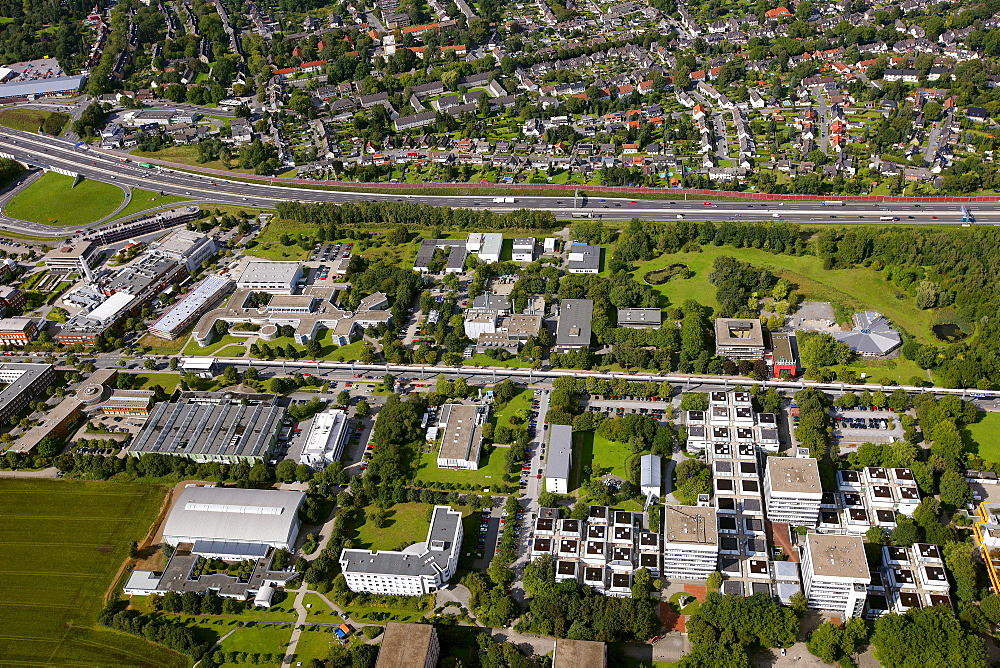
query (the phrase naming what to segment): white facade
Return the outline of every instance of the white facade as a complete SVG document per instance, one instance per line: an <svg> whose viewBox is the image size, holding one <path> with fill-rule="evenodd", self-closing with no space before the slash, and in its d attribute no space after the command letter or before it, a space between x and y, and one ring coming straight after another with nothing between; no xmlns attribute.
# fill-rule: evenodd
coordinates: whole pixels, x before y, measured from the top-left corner
<svg viewBox="0 0 1000 668"><path fill-rule="evenodd" d="M369 593L414 596L423 595L444 587L454 574L458 563L463 534L461 513L447 506L435 506L426 541L414 544L401 551L388 551L372 552L365 550L342 550L340 561L347 584L352 591Z"/></svg>
<svg viewBox="0 0 1000 668"><path fill-rule="evenodd" d="M661 495L662 489L662 476L661 469L662 459L657 455L646 454L641 456L640 461L640 490L643 496L647 498L657 498Z"/></svg>
<svg viewBox="0 0 1000 668"><path fill-rule="evenodd" d="M768 457L765 471L764 488L768 519L774 522L783 522L795 526L804 526L816 529L819 520L820 508L823 495L817 461L809 457Z"/></svg>
<svg viewBox="0 0 1000 668"><path fill-rule="evenodd" d="M302 273L301 265L297 262L250 261L236 282L238 288L267 292L274 294L291 294Z"/></svg>
<svg viewBox="0 0 1000 668"><path fill-rule="evenodd" d="M499 262L503 241L503 235L500 233L470 233L467 240L466 249L468 252L477 254L481 262L486 264Z"/></svg>
<svg viewBox="0 0 1000 668"><path fill-rule="evenodd" d="M572 446L573 440L572 427L565 425L550 425L550 435L545 474L545 488L548 492L560 494L568 493L570 472L572 468Z"/></svg>
<svg viewBox="0 0 1000 668"><path fill-rule="evenodd" d="M535 246L535 238L517 238L513 240L512 259L515 262L532 262L534 258Z"/></svg>
<svg viewBox="0 0 1000 668"><path fill-rule="evenodd" d="M664 509L663 576L669 579L690 579L703 580L718 569L718 560L719 548L717 514L715 508L694 506L666 505Z"/></svg>
<svg viewBox="0 0 1000 668"><path fill-rule="evenodd" d="M802 552L801 566L804 590L810 608L835 613L844 620L862 614L869 584L871 580L862 537L846 535L833 535L810 533L807 537Z"/></svg>
<svg viewBox="0 0 1000 668"><path fill-rule="evenodd" d="M334 462L339 461L349 435L347 413L343 410L336 409L317 414L314 419L307 439L299 458L299 462L317 470L321 469Z"/></svg>

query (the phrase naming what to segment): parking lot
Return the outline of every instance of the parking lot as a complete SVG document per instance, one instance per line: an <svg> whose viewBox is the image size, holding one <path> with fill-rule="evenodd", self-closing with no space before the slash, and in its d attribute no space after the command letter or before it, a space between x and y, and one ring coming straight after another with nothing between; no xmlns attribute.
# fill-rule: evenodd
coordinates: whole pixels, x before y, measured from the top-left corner
<svg viewBox="0 0 1000 668"><path fill-rule="evenodd" d="M593 412L602 412L611 417L629 414L636 414L652 417L659 422L667 422L672 415L673 408L671 401L660 400L659 397L631 397L612 395L584 395L582 402L585 410Z"/></svg>
<svg viewBox="0 0 1000 668"><path fill-rule="evenodd" d="M310 261L335 261L341 258L349 258L354 244L350 242L343 243L339 242L334 243L324 243L316 244L310 256Z"/></svg>
<svg viewBox="0 0 1000 668"><path fill-rule="evenodd" d="M861 410L857 409L841 410L834 408L832 414L834 425L834 438L838 441L842 448L867 442L874 443L888 443L903 439L903 430L898 414L885 410Z"/></svg>

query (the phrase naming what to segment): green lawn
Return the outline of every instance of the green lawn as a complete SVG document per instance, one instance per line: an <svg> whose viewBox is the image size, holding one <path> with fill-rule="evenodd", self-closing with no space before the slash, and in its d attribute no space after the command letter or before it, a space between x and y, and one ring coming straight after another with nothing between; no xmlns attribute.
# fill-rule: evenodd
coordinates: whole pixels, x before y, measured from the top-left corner
<svg viewBox="0 0 1000 668"><path fill-rule="evenodd" d="M579 458L583 465L589 464L594 472L600 470L627 479L626 461L634 454L628 444L611 441L594 432L578 432Z"/></svg>
<svg viewBox="0 0 1000 668"><path fill-rule="evenodd" d="M254 653L283 654L287 648L292 632L292 627L284 625L253 625L242 627L221 642L216 651ZM229 629L220 632L224 635Z"/></svg>
<svg viewBox="0 0 1000 668"><path fill-rule="evenodd" d="M523 425L512 425L509 421L510 417L523 410L530 410L533 392L526 389L518 391L510 401L506 405L491 416L495 426L523 427Z"/></svg>
<svg viewBox="0 0 1000 668"><path fill-rule="evenodd" d="M99 666L189 666L188 658L137 638L98 627L95 619L104 605L104 597L127 553L130 540L142 540L154 521L164 496L163 487L117 483L27 479L0 479L0 545L0 635L4 665Z"/></svg>
<svg viewBox="0 0 1000 668"><path fill-rule="evenodd" d="M52 172L46 172L43 176L13 198L3 210L10 217L37 223L71 227L93 223L114 212L124 199L124 192L119 187L97 181L85 180L73 187L74 178Z"/></svg>
<svg viewBox="0 0 1000 668"><path fill-rule="evenodd" d="M504 361L500 361L481 353L477 353L471 358L463 360L463 365L469 366L488 367L526 368L532 366L532 362L522 360L515 357Z"/></svg>
<svg viewBox="0 0 1000 668"><path fill-rule="evenodd" d="M338 642L332 627L311 627L307 625L305 629L300 634L295 653L295 661L300 662L304 665L312 659L325 660L328 655L331 644Z"/></svg>
<svg viewBox="0 0 1000 668"><path fill-rule="evenodd" d="M279 243L262 243L258 242L255 246L246 250L246 254L264 259L276 261L304 261L308 259L310 251L303 248L297 244L293 245L285 246Z"/></svg>
<svg viewBox="0 0 1000 668"><path fill-rule="evenodd" d="M320 342L322 347L322 355L319 359L333 361L358 361L365 343L360 340L344 346L335 347L330 330L321 330ZM279 337L271 341L264 342L274 350L278 345L286 349L290 344L298 353L300 359L312 360L305 351L306 346L295 343L291 337Z"/></svg>
<svg viewBox="0 0 1000 668"><path fill-rule="evenodd" d="M202 163L198 163L198 147L194 145L177 145L168 147L156 152L132 151L132 155L138 158L149 158L205 168L225 170L226 166L219 160ZM251 170L242 169L236 164L228 171L247 174L252 173Z"/></svg>
<svg viewBox="0 0 1000 668"><path fill-rule="evenodd" d="M303 604L307 610L307 620L315 622L339 622L340 619L337 613L319 596L313 593L307 593L303 599Z"/></svg>
<svg viewBox="0 0 1000 668"><path fill-rule="evenodd" d="M247 336L236 336L229 334L220 337L216 333L211 342L207 346L201 347L192 337L183 349L183 354L190 356L215 356L219 350L227 346L239 343L243 343L247 340Z"/></svg>
<svg viewBox="0 0 1000 668"><path fill-rule="evenodd" d="M37 133L42 130L48 134L59 135L70 120L70 116L64 113L44 110L11 108L0 111L0 126L6 127L26 132Z"/></svg>
<svg viewBox="0 0 1000 668"><path fill-rule="evenodd" d="M437 466L438 445L429 452L422 454L415 478L430 486L448 482L474 484L483 488L494 488L498 485L508 485L503 481L504 469L504 455L508 449L496 446L489 454L484 452L481 456L478 470L474 471L443 469Z"/></svg>
<svg viewBox="0 0 1000 668"><path fill-rule="evenodd" d="M966 438L967 446L984 460L996 462L1000 462L1000 413L986 412L979 412L979 421L964 428L962 433Z"/></svg>
<svg viewBox="0 0 1000 668"><path fill-rule="evenodd" d="M375 551L397 549L405 542L419 542L426 539L429 522L426 515L427 510L430 506L420 503L404 503L391 506L388 510L387 526L379 528L365 519L361 525L355 528L357 535L356 543L358 547Z"/></svg>
<svg viewBox="0 0 1000 668"><path fill-rule="evenodd" d="M181 373L156 373L143 370L135 372L136 378L136 386L132 389L148 389L154 385L161 385L168 394L173 392L181 379Z"/></svg>
<svg viewBox="0 0 1000 668"><path fill-rule="evenodd" d="M118 215L123 217L141 212L151 208L182 202L188 201L188 198L177 196L161 196L159 192L155 192L137 188L131 189L131 199L129 203Z"/></svg>
<svg viewBox="0 0 1000 668"><path fill-rule="evenodd" d="M242 345L230 345L217 351L215 354L219 357L245 357L248 349Z"/></svg>
<svg viewBox="0 0 1000 668"><path fill-rule="evenodd" d="M686 264L694 275L688 279L674 279L661 286L651 286L672 304L678 306L689 298L717 309L716 289L708 280L715 258L726 255L770 269L777 275L787 278L807 300L829 301L846 308L856 310L871 309L883 313L897 326L903 329L923 343L939 343L930 330L931 312L918 310L911 298L895 299L897 289L870 268L860 267L846 269L824 270L820 259L812 255L796 256L770 253L761 249L706 246L696 252L670 254L639 264L633 275L640 283L645 272L677 263Z"/></svg>

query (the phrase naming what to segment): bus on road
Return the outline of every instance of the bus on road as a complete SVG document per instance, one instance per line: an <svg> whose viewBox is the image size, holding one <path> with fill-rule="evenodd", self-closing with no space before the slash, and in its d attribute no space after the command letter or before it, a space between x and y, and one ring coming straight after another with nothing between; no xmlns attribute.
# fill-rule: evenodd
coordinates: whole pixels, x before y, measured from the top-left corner
<svg viewBox="0 0 1000 668"><path fill-rule="evenodd" d="M138 166L144 168L152 168L152 165L148 163L138 163Z"/></svg>

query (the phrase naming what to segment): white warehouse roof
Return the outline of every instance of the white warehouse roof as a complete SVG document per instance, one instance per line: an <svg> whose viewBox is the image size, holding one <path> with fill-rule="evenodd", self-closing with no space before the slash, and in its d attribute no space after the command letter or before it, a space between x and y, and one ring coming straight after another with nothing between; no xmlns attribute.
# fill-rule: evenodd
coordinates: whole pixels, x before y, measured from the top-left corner
<svg viewBox="0 0 1000 668"><path fill-rule="evenodd" d="M305 499L305 493L294 491L260 490L196 486L185 488L177 498L164 525L163 531L164 541L173 545L200 540L257 543L281 547L293 544L299 528L297 512Z"/></svg>

